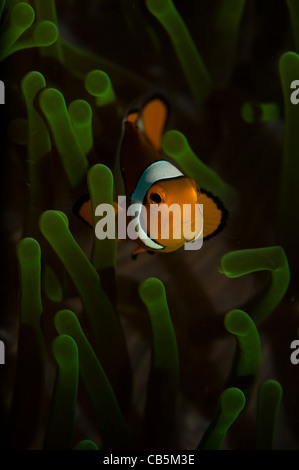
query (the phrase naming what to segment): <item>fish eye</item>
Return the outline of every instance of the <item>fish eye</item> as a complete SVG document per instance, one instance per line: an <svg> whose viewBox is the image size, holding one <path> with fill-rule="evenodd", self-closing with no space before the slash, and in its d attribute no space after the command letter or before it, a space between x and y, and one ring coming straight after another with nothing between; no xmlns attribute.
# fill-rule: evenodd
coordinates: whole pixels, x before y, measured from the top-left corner
<svg viewBox="0 0 299 470"><path fill-rule="evenodd" d="M157 193L151 193L150 196L150 200L155 203L158 204L159 204L163 201L162 200L161 196Z"/></svg>

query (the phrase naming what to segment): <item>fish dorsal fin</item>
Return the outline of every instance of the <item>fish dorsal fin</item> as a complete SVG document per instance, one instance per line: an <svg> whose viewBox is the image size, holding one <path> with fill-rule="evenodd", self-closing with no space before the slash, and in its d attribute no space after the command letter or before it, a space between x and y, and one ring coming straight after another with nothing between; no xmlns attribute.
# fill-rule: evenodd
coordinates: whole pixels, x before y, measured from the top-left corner
<svg viewBox="0 0 299 470"><path fill-rule="evenodd" d="M198 200L198 204L203 204L203 215L204 219L203 230L203 240L207 239L215 235L224 228L228 217L227 211L219 199L208 192L202 189L201 190Z"/></svg>
<svg viewBox="0 0 299 470"><path fill-rule="evenodd" d="M141 112L140 119L138 123L146 138L149 142L156 150L161 151L161 141L165 126L168 114L168 109L166 104L160 97L155 97L146 103Z"/></svg>

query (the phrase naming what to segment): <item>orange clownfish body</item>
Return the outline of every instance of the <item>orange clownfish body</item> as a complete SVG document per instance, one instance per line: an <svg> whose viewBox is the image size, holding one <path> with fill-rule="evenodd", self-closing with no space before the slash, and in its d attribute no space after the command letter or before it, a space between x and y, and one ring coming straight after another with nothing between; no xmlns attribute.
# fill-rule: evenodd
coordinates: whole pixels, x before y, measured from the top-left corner
<svg viewBox="0 0 299 470"><path fill-rule="evenodd" d="M119 153L119 161L125 194L127 198L126 203L127 224L133 216L138 222L134 225L138 227L137 247L133 251L133 257L142 252L171 252L177 250L187 243L191 243L200 238L204 239L215 234L225 225L226 211L218 199L198 187L197 183L192 178L185 176L179 168L161 155L161 140L167 117L167 107L162 99L156 97L152 99L142 108L141 112L131 112L124 121L124 130ZM90 225L92 225L91 203L88 196L84 201L77 203L74 210L77 215ZM132 213L127 212L129 205L134 209ZM204 224L202 208L204 212Z"/></svg>

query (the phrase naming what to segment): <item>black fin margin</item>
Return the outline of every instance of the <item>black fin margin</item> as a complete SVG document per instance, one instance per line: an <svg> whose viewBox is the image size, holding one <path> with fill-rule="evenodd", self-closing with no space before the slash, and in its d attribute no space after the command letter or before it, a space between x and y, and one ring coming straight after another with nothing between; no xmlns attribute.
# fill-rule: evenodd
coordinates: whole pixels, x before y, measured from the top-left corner
<svg viewBox="0 0 299 470"><path fill-rule="evenodd" d="M229 217L229 213L228 211L222 202L218 197L213 195L211 192L204 189L200 188L200 192L207 195L210 198L215 202L219 210L221 211L222 215L221 221L219 225L215 231L202 239L206 241L213 237L219 233L224 229L227 224L228 219Z"/></svg>

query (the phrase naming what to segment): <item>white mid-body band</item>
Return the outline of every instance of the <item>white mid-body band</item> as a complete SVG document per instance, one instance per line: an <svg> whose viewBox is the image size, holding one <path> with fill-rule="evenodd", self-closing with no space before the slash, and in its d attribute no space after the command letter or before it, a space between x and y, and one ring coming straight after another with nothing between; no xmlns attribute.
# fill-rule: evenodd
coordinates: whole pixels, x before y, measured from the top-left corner
<svg viewBox="0 0 299 470"><path fill-rule="evenodd" d="M137 213L139 226L139 237L148 248L159 250L164 248L164 247L151 239L148 235L143 229L140 222L140 217L143 205L144 199L150 187L159 180L176 178L179 177L184 176L182 172L169 162L162 160L153 163L145 169L140 178L134 192L131 197L131 203L134 204L135 214Z"/></svg>

